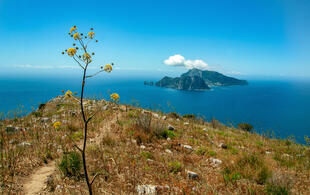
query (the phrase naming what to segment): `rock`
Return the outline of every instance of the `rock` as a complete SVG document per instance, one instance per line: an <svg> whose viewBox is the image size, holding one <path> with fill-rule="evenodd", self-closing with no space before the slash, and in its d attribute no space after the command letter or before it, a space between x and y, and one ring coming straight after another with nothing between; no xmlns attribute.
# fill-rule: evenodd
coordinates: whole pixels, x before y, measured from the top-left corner
<svg viewBox="0 0 310 195"><path fill-rule="evenodd" d="M13 125L8 125L6 128L6 132L9 133L14 133L20 130L23 130L21 128L12 126Z"/></svg>
<svg viewBox="0 0 310 195"><path fill-rule="evenodd" d="M31 146L31 143L27 142L21 142L21 143L17 145L21 147L26 146Z"/></svg>
<svg viewBox="0 0 310 195"><path fill-rule="evenodd" d="M159 115L156 113L152 113L152 116L155 118L159 119Z"/></svg>
<svg viewBox="0 0 310 195"><path fill-rule="evenodd" d="M41 117L41 122L46 123L48 123L50 120L50 118L46 117L42 118Z"/></svg>
<svg viewBox="0 0 310 195"><path fill-rule="evenodd" d="M171 125L169 123L168 128L168 130L172 130L172 131L176 129Z"/></svg>
<svg viewBox="0 0 310 195"><path fill-rule="evenodd" d="M188 122L184 122L184 125L189 125L189 123Z"/></svg>
<svg viewBox="0 0 310 195"><path fill-rule="evenodd" d="M209 161L214 165L218 165L222 163L222 161L220 159L210 158L207 160Z"/></svg>
<svg viewBox="0 0 310 195"><path fill-rule="evenodd" d="M77 112L73 111L70 112L71 116L76 116L77 114Z"/></svg>
<svg viewBox="0 0 310 195"><path fill-rule="evenodd" d="M220 143L219 146L220 147L224 149L227 149L228 148L226 144L222 143Z"/></svg>
<svg viewBox="0 0 310 195"><path fill-rule="evenodd" d="M18 142L14 139L13 139L9 141L9 144L17 144Z"/></svg>
<svg viewBox="0 0 310 195"><path fill-rule="evenodd" d="M193 150L192 146L188 145L183 145L184 148L189 150L192 151L193 151Z"/></svg>
<svg viewBox="0 0 310 195"><path fill-rule="evenodd" d="M104 111L108 109L108 105L104 105L102 108L103 112Z"/></svg>
<svg viewBox="0 0 310 195"><path fill-rule="evenodd" d="M145 149L146 147L143 145L140 146L141 149Z"/></svg>
<svg viewBox="0 0 310 195"><path fill-rule="evenodd" d="M59 185L57 185L55 189L58 190L59 190L63 189L63 186Z"/></svg>
<svg viewBox="0 0 310 195"><path fill-rule="evenodd" d="M186 170L186 172L189 178L192 179L197 179L199 177L197 173L190 171Z"/></svg>
<svg viewBox="0 0 310 195"><path fill-rule="evenodd" d="M166 120L167 118L167 116L162 116L162 120Z"/></svg>
<svg viewBox="0 0 310 195"><path fill-rule="evenodd" d="M125 105L120 105L120 110L122 111L126 111L127 110Z"/></svg>
<svg viewBox="0 0 310 195"><path fill-rule="evenodd" d="M156 186L154 185L138 185L137 187L137 191L138 195L155 195L156 193Z"/></svg>
<svg viewBox="0 0 310 195"><path fill-rule="evenodd" d="M172 139L168 137L167 140L168 141L170 141Z"/></svg>
<svg viewBox="0 0 310 195"><path fill-rule="evenodd" d="M168 149L167 149L165 151L166 153L170 153L171 155L172 151Z"/></svg>
<svg viewBox="0 0 310 195"><path fill-rule="evenodd" d="M288 154L284 153L282 156L284 157L291 158L292 156Z"/></svg>

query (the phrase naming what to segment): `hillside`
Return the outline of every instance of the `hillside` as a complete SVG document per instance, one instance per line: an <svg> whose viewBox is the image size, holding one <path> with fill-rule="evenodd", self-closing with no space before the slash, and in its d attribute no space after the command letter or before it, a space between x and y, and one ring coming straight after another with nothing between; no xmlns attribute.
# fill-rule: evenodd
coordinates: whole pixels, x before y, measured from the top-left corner
<svg viewBox="0 0 310 195"><path fill-rule="evenodd" d="M88 115L97 111L93 121L89 123L89 133L87 149L88 168L91 176L100 173L94 184L94 191L99 194L271 194L310 194L310 150L309 146L300 145L288 140L273 139L256 134L225 126L215 120L208 122L198 119L191 115L181 116L175 113L161 113L145 110L141 108L117 104L103 100L86 100L85 104ZM2 120L0 124L1 130L1 192L5 194L9 193L16 194L32 194L36 193L47 194L86 194L87 188L82 177L83 171L79 169L78 156L71 152L76 150L74 145L80 145L83 138L81 116L78 104L60 96L44 104L36 111L24 117L10 120ZM54 128L53 124L57 121L61 122L60 128ZM67 161L62 160L65 156Z"/></svg>
<svg viewBox="0 0 310 195"><path fill-rule="evenodd" d="M205 90L210 89L211 86L221 86L242 85L248 85L247 81L229 77L215 71L201 70L194 68L183 74L179 77L174 78L168 77L166 76L156 83L156 86L161 87L172 88L182 90Z"/></svg>

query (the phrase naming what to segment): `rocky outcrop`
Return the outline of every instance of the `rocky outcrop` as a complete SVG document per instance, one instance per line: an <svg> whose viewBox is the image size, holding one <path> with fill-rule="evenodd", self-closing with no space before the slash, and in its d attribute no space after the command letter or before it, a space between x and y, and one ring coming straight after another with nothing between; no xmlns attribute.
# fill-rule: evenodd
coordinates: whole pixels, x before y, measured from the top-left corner
<svg viewBox="0 0 310 195"><path fill-rule="evenodd" d="M220 73L213 71L206 71L208 70L203 71L198 69L192 69L187 72L183 74L179 77L175 77L175 78L165 76L164 78L157 82L156 83L155 85L159 87L171 88L181 90L191 90L189 91L205 90L210 89L210 86L220 86L241 85L248 85L247 81L243 80L241 80L231 77L226 76Z"/></svg>

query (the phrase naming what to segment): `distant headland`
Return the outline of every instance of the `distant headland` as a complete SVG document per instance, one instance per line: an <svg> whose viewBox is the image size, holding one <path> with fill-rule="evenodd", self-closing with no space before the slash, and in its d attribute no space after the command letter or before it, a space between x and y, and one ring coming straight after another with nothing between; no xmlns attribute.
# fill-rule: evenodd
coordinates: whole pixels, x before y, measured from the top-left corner
<svg viewBox="0 0 310 195"><path fill-rule="evenodd" d="M154 84L159 87L171 88L181 90L197 91L202 90L207 90L211 88L209 87L216 86L223 86L242 85L246 85L249 83L245 80L241 80L231 77L226 76L220 73L215 71L201 70L194 68L183 74L179 77L174 78L166 76ZM144 85L153 85L153 82L144 81Z"/></svg>

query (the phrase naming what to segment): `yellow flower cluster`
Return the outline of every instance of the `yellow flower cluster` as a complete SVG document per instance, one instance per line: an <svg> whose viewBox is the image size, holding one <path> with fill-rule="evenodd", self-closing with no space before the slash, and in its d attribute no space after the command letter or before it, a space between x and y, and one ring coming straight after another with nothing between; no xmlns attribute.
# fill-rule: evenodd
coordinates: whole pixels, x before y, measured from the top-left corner
<svg viewBox="0 0 310 195"><path fill-rule="evenodd" d="M66 99L71 99L69 98L73 97L73 93L69 90L64 94L66 95L64 95Z"/></svg>
<svg viewBox="0 0 310 195"><path fill-rule="evenodd" d="M111 94L110 96L113 102L114 101L119 102L119 98L120 98L118 94L116 93Z"/></svg>
<svg viewBox="0 0 310 195"><path fill-rule="evenodd" d="M82 38L80 36L79 33L75 33L73 36L74 39L77 40Z"/></svg>
<svg viewBox="0 0 310 195"><path fill-rule="evenodd" d="M104 71L108 72L109 74L112 70L112 66L108 64L109 65L105 65Z"/></svg>
<svg viewBox="0 0 310 195"><path fill-rule="evenodd" d="M76 54L77 50L74 48L69 48L67 51L68 55L71 57L72 57Z"/></svg>
<svg viewBox="0 0 310 195"><path fill-rule="evenodd" d="M58 121L54 123L53 126L56 130L60 128L61 124L62 123Z"/></svg>
<svg viewBox="0 0 310 195"><path fill-rule="evenodd" d="M77 30L77 27L75 26L70 29L70 33L71 33L76 30Z"/></svg>
<svg viewBox="0 0 310 195"><path fill-rule="evenodd" d="M83 56L83 60L88 62L89 64L91 61L91 55L88 53L84 53Z"/></svg>
<svg viewBox="0 0 310 195"><path fill-rule="evenodd" d="M94 38L95 33L91 31L88 33L89 38L92 39Z"/></svg>

